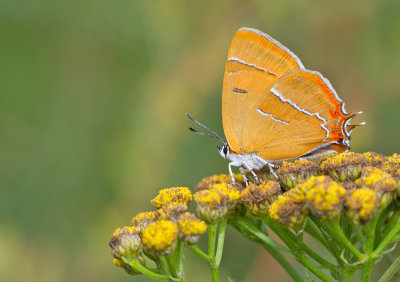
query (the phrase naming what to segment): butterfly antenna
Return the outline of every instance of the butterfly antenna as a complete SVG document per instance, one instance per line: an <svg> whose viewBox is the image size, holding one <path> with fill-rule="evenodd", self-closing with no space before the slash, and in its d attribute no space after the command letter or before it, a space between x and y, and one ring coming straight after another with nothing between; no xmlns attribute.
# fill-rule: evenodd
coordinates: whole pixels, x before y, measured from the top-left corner
<svg viewBox="0 0 400 282"><path fill-rule="evenodd" d="M186 112L186 116L192 121L198 125L204 128L210 132L213 134L211 134L207 133L198 131L190 127L189 129L194 132L200 135L204 135L209 136L215 138L219 140L224 144L226 143L217 133L204 125L193 118L188 114Z"/></svg>

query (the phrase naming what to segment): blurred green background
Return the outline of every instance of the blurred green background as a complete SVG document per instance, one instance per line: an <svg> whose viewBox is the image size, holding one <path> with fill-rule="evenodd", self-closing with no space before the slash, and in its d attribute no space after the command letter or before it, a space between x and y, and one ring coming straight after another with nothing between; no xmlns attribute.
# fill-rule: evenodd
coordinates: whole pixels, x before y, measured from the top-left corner
<svg viewBox="0 0 400 282"><path fill-rule="evenodd" d="M115 227L126 225L135 214L152 208L149 202L159 189L174 186L189 186L192 190L201 178L212 174L227 173L227 162L218 155L214 140L192 134L187 130L190 123L183 114L187 112L222 134L221 113L221 90L226 53L236 29L245 26L257 28L273 36L296 53L308 69L320 71L330 80L350 111L365 111L356 121L366 121L368 125L353 131L352 149L359 152L370 150L386 154L399 152L400 130L400 0L336 1L289 0L277 1L213 1L209 0L187 1L125 1L121 0L109 1L2 0L0 4L0 142L0 281L144 281L143 277L133 278L112 264L108 241ZM267 277L288 279L267 255L229 228L222 266L222 277L229 275L238 281L268 281ZM210 277L207 265L188 252L185 265L188 281L207 281Z"/></svg>

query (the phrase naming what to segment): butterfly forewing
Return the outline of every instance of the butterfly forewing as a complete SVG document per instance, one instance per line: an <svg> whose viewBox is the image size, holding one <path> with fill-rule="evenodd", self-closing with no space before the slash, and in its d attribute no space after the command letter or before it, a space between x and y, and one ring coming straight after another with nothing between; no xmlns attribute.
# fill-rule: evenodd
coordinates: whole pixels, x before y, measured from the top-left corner
<svg viewBox="0 0 400 282"><path fill-rule="evenodd" d="M271 88L272 83L282 76L294 71L304 68L299 59L288 49L267 35L257 30L244 28L239 30L234 37L229 50L225 70L223 88L222 111L224 132L231 149L238 154L254 152L254 146L248 146L247 143L251 143L256 135L261 131L274 126L273 120L263 119L258 118L259 123L249 122L249 116L256 111L262 99L262 95ZM254 131L250 136L247 132L252 130Z"/></svg>

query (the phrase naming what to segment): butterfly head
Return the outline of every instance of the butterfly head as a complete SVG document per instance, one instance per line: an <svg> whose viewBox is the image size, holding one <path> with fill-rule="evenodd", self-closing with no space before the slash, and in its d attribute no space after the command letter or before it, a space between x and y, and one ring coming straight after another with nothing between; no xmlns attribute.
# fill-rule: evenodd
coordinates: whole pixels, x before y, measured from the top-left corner
<svg viewBox="0 0 400 282"><path fill-rule="evenodd" d="M229 145L226 143L225 143L221 146L217 146L218 151L221 156L225 159L228 159L230 152Z"/></svg>

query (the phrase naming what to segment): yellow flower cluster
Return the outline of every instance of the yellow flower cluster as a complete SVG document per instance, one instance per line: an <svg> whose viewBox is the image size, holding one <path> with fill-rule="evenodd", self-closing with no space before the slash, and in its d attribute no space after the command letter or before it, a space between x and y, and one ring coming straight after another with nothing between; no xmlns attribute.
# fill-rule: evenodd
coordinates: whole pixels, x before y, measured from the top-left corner
<svg viewBox="0 0 400 282"><path fill-rule="evenodd" d="M363 176L355 181L356 184L360 186L367 186L377 191L385 192L388 191L395 191L398 185L397 181L389 174L377 168L371 167L365 167L362 171Z"/></svg>
<svg viewBox="0 0 400 282"><path fill-rule="evenodd" d="M223 183L232 184L231 176L228 174L221 174L219 175L215 175L204 178L198 183L196 187L196 191L206 190L212 188L213 185ZM243 176L240 174L234 174L234 178L238 186L242 186L243 181L244 183Z"/></svg>
<svg viewBox="0 0 400 282"><path fill-rule="evenodd" d="M188 204L192 199L192 195L190 191L187 187L173 187L173 188L161 190L157 196L151 201L158 210L140 213L131 219L131 225L123 228L118 228L113 234L110 240L110 246L115 259L114 264L123 268L129 273L134 274L133 270L122 259L135 259L144 265L145 261L143 254L156 261L158 256L169 254L174 251L177 241L180 240L187 244L193 244L197 242L200 235L206 232L207 226L203 221L197 218L194 214L187 212Z"/></svg>
<svg viewBox="0 0 400 282"><path fill-rule="evenodd" d="M166 205L172 203L181 203L188 204L192 199L192 195L190 190L186 187L172 187L174 188L165 189L161 190L156 198L154 198L151 202L156 208L160 208L164 205Z"/></svg>
<svg viewBox="0 0 400 282"><path fill-rule="evenodd" d="M208 189L197 191L194 196L194 198L197 204L197 211L200 217L204 220L209 223L215 223L221 220L228 214L229 210L233 209L240 198L240 192L232 185L226 182L224 183L218 183L211 185Z"/></svg>
<svg viewBox="0 0 400 282"><path fill-rule="evenodd" d="M346 153L335 154L331 155L327 158L321 162L320 166L325 172L330 174L333 179L340 182L349 181L353 181L359 177L361 173L361 169L369 163L366 157L360 154L351 152L344 152Z"/></svg>
<svg viewBox="0 0 400 282"><path fill-rule="evenodd" d="M174 223L168 220L160 220L150 224L147 228L143 231L142 238L143 245L157 253L167 254L171 252L173 248L178 235L179 230L177 224Z"/></svg>
<svg viewBox="0 0 400 282"><path fill-rule="evenodd" d="M345 204L348 209L348 214L351 219L356 223L364 223L369 220L378 207L378 197L375 191L367 188L359 188L361 189L356 189L350 192L346 197Z"/></svg>
<svg viewBox="0 0 400 282"><path fill-rule="evenodd" d="M331 179L327 176L317 176L319 177L312 176L309 180L304 186L311 186L311 188L307 187L306 199L310 209L317 215L324 219L330 220L336 218L340 215L342 202L346 193L345 189L336 182Z"/></svg>
<svg viewBox="0 0 400 282"><path fill-rule="evenodd" d="M305 219L307 214L307 210L305 205L306 195L301 188L296 186L290 190L279 196L276 201L271 204L268 210L268 212L271 218L286 226L295 230L300 229Z"/></svg>
<svg viewBox="0 0 400 282"><path fill-rule="evenodd" d="M277 181L270 180L266 180L258 184L253 183L241 191L241 195L240 202L244 204L249 211L256 215L261 216L266 215L270 204L275 201L277 197L281 194L281 189Z"/></svg>

